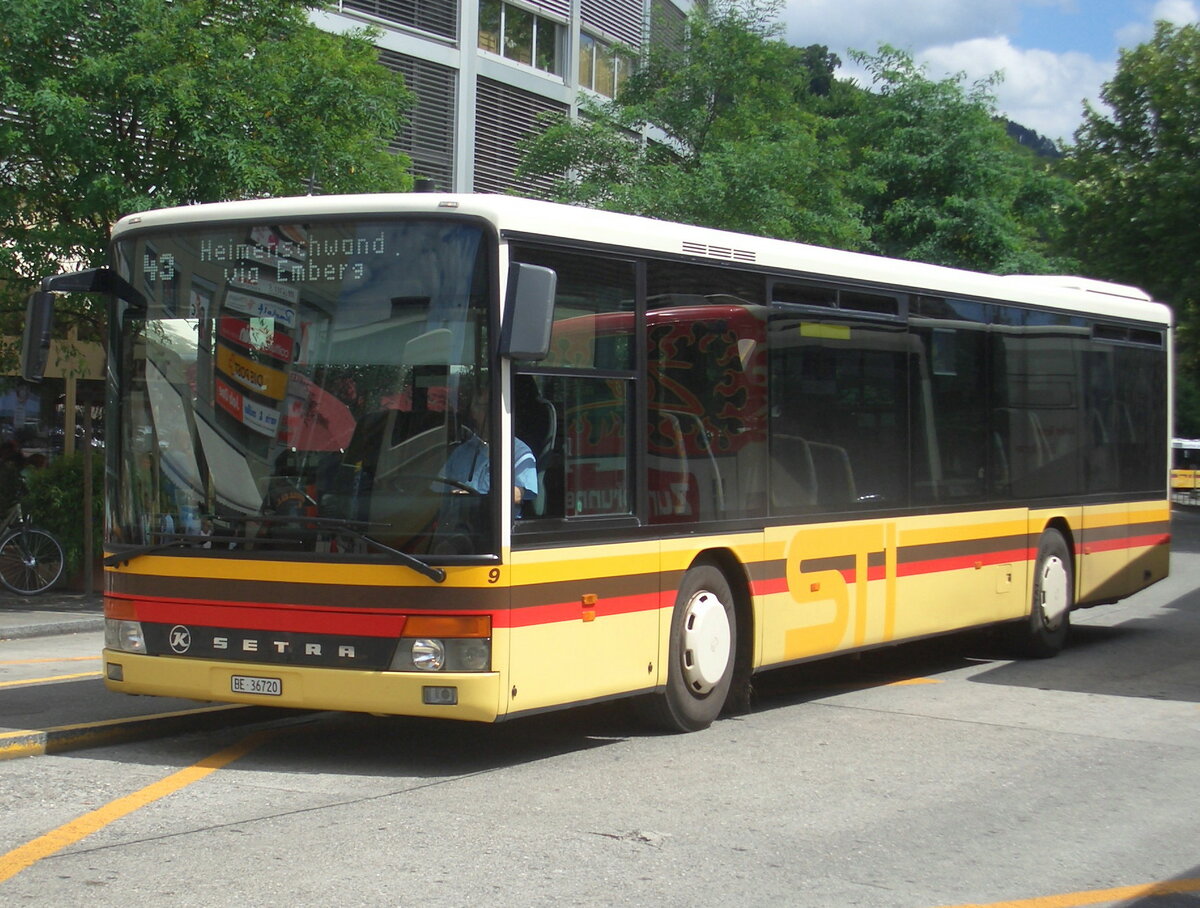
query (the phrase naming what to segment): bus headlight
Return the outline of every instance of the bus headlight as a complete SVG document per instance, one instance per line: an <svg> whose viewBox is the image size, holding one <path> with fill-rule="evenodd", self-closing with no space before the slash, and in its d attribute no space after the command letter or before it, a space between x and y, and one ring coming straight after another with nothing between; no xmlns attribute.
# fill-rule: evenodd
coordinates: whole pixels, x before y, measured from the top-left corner
<svg viewBox="0 0 1200 908"><path fill-rule="evenodd" d="M128 620L108 618L105 622L105 646L110 649L125 652L143 654L147 652L145 641L140 622Z"/></svg>
<svg viewBox="0 0 1200 908"><path fill-rule="evenodd" d="M413 616L408 619L389 667L391 671L449 672L485 672L491 669L491 621L489 616Z"/></svg>
<svg viewBox="0 0 1200 908"><path fill-rule="evenodd" d="M433 639L417 639L412 642L410 653L413 667L422 671L440 671L445 664L445 647L441 640Z"/></svg>
<svg viewBox="0 0 1200 908"><path fill-rule="evenodd" d="M491 639L479 638L445 639L433 638L403 638L400 643L389 667L391 671L454 672L484 672L490 669Z"/></svg>
<svg viewBox="0 0 1200 908"><path fill-rule="evenodd" d="M453 641L455 645L455 661L459 666L457 670L470 672L479 671L487 671L490 667L491 640L487 639L461 639Z"/></svg>

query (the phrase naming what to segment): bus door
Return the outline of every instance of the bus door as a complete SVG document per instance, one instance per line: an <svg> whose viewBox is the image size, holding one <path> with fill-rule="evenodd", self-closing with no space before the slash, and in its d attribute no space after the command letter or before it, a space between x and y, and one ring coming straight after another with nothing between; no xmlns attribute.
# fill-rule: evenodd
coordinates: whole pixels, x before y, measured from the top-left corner
<svg viewBox="0 0 1200 908"><path fill-rule="evenodd" d="M633 382L580 375L538 375L540 397L554 408L558 432L544 470L539 465L544 501L516 521L512 559L509 713L589 700L653 686L657 673L659 637L659 541L629 539L633 522Z"/></svg>

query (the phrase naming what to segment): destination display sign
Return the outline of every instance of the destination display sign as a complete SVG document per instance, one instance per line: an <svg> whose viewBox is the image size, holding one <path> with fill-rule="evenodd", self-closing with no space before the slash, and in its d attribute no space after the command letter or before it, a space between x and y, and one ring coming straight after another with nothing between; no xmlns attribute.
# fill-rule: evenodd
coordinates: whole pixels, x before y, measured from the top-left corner
<svg viewBox="0 0 1200 908"><path fill-rule="evenodd" d="M149 283L174 281L181 272L190 269L206 278L228 284L239 284L269 296L298 302L294 285L361 281L368 273L368 260L374 257L397 254L396 239L377 226L349 234L344 227L330 227L317 236L304 225L258 226L240 234L211 234L200 236L187 260L176 253L156 254L147 250L142 257L141 279Z"/></svg>

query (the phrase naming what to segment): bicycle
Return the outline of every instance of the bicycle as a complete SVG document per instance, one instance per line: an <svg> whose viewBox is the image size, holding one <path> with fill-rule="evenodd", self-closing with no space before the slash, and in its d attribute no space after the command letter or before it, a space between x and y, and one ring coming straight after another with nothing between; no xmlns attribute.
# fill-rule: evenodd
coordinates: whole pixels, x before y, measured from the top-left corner
<svg viewBox="0 0 1200 908"><path fill-rule="evenodd" d="M13 507L0 525L0 582L11 591L20 595L37 595L51 588L62 577L65 562L63 548L57 538L48 531L33 526L31 518L24 513L19 502Z"/></svg>

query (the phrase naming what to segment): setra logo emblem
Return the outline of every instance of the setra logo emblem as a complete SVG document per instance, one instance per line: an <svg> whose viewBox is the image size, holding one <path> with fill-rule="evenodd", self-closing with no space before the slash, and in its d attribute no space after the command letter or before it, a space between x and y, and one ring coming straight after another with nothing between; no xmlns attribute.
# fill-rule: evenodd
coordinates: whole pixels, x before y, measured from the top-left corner
<svg viewBox="0 0 1200 908"><path fill-rule="evenodd" d="M169 644L172 651L178 654L184 654L189 650L191 642L191 635L189 629L180 625L175 625L169 633Z"/></svg>

